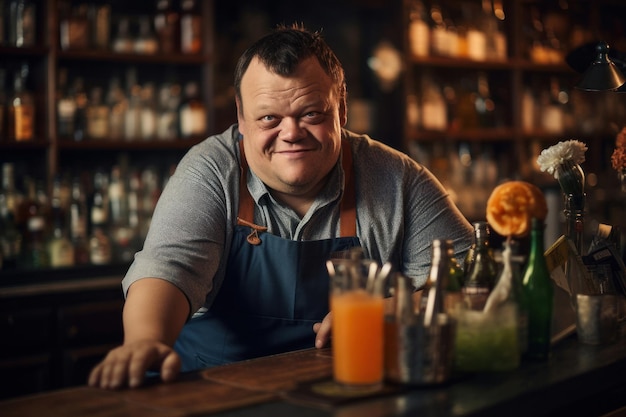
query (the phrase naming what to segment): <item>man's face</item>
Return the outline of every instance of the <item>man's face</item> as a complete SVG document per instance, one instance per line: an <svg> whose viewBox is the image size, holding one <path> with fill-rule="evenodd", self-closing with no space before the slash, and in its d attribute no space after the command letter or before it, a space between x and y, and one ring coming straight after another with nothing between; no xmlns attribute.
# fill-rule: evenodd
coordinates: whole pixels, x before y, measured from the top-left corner
<svg viewBox="0 0 626 417"><path fill-rule="evenodd" d="M345 102L339 99L336 89L315 58L315 56L302 61L293 75L284 77L271 72L256 58L252 60L241 81L241 102L237 101L239 129L243 136L246 158L250 167L271 190L280 194L313 199L324 185L326 177L337 161L341 146L341 128L346 122Z"/></svg>

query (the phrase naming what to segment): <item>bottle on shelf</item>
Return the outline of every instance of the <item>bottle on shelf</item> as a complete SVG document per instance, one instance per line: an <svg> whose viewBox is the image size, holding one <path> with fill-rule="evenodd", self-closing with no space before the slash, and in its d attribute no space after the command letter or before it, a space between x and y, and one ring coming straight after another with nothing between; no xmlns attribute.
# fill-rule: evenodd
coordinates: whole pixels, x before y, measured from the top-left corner
<svg viewBox="0 0 626 417"><path fill-rule="evenodd" d="M199 8L200 6L199 1L195 0L181 0L180 31L180 49L183 54L197 54L201 52L202 48L202 22Z"/></svg>
<svg viewBox="0 0 626 417"><path fill-rule="evenodd" d="M31 93L26 86L26 82L30 69L29 64L24 62L14 74L13 84L14 90L8 105L8 139L11 141L22 142L33 141L35 138L35 110L34 101Z"/></svg>
<svg viewBox="0 0 626 417"><path fill-rule="evenodd" d="M22 238L22 234L17 226L15 219L17 208L21 203L22 197L15 187L15 181L14 164L5 162L2 166L2 187L0 190L0 249L3 259L3 269L12 269L17 267L18 256L21 250Z"/></svg>
<svg viewBox="0 0 626 417"><path fill-rule="evenodd" d="M551 345L551 331L553 308L553 286L544 253L544 222L535 218L532 221L530 241L530 250L523 276L523 289L526 297L528 317L528 345L525 357L536 359L547 359L550 353Z"/></svg>
<svg viewBox="0 0 626 417"><path fill-rule="evenodd" d="M90 37L92 46L98 49L108 49L110 45L111 9L110 4L90 4L88 12L89 24L91 31Z"/></svg>
<svg viewBox="0 0 626 417"><path fill-rule="evenodd" d="M109 118L108 122L109 132L109 138L112 140L119 140L125 137L125 117L128 106L128 100L121 86L119 77L113 76L109 82L109 88L107 92L106 103L109 109Z"/></svg>
<svg viewBox="0 0 626 417"><path fill-rule="evenodd" d="M173 140L178 137L179 115L179 110L181 99L181 86L176 82L169 82L162 85L159 91L157 127L156 135L158 140Z"/></svg>
<svg viewBox="0 0 626 417"><path fill-rule="evenodd" d="M130 19L126 16L120 16L115 24L117 28L116 34L112 41L111 49L115 52L120 53L133 53L134 49L134 42L130 32Z"/></svg>
<svg viewBox="0 0 626 417"><path fill-rule="evenodd" d="M94 175L94 192L91 201L90 213L91 227L91 232L89 236L89 247L90 263L96 265L103 265L110 264L112 259L112 246L109 231L109 215L108 182L105 173L99 170Z"/></svg>
<svg viewBox="0 0 626 417"><path fill-rule="evenodd" d="M180 136L183 138L197 137L206 133L206 109L199 95L199 87L197 82L193 81L189 81L185 86L185 98L182 102L179 110Z"/></svg>
<svg viewBox="0 0 626 417"><path fill-rule="evenodd" d="M72 181L71 198L69 211L70 237L74 250L74 265L84 265L90 262L87 234L88 212L86 197L82 183L79 177L75 177Z"/></svg>
<svg viewBox="0 0 626 417"><path fill-rule="evenodd" d="M157 126L157 113L156 106L155 88L152 83L145 83L141 89L140 131L140 136L142 140L151 140L156 136Z"/></svg>
<svg viewBox="0 0 626 417"><path fill-rule="evenodd" d="M141 85L137 82L136 68L130 68L127 73L126 79L128 103L128 107L125 114L124 125L125 129L124 136L125 140L129 141L133 141L141 138L141 116L142 110Z"/></svg>
<svg viewBox="0 0 626 417"><path fill-rule="evenodd" d="M7 134L6 122L7 106L7 97L6 90L7 92L6 77L6 68L0 66L0 143L4 142ZM0 7L2 7L1 1L0 3ZM0 37L0 44L2 43ZM0 25L0 31L2 28Z"/></svg>
<svg viewBox="0 0 626 417"><path fill-rule="evenodd" d="M180 15L173 7L172 0L156 0L156 12L154 18L154 25L156 34L158 41L160 52L164 54L172 54L180 51Z"/></svg>
<svg viewBox="0 0 626 417"><path fill-rule="evenodd" d="M491 249L489 241L490 229L486 221L478 221L473 223L474 229L474 244L467 254L465 262L465 273L463 289L463 293L466 305L471 309L476 310L483 310L488 297L496 282L498 271L498 266Z"/></svg>
<svg viewBox="0 0 626 417"><path fill-rule="evenodd" d="M84 140L87 134L87 116L88 98L84 83L84 79L81 77L76 77L73 82L72 90L74 95L74 101L76 106L74 114L74 119L73 128L74 126L73 137L74 141L80 142Z"/></svg>
<svg viewBox="0 0 626 417"><path fill-rule="evenodd" d="M104 93L102 87L96 86L91 89L90 96L86 109L86 124L87 136L91 139L104 140L109 138L109 115L110 109L104 102Z"/></svg>
<svg viewBox="0 0 626 417"><path fill-rule="evenodd" d="M23 269L35 269L49 267L49 258L46 246L46 215L47 209L41 205L37 195L37 182L31 177L25 179L26 189L28 190L27 195L18 208L16 218L16 222L21 231L23 238L18 263L19 267Z"/></svg>
<svg viewBox="0 0 626 417"><path fill-rule="evenodd" d="M70 8L72 10L66 15L62 17L59 23L59 38L61 49L65 50L76 49L86 49L89 47L90 37L90 22L88 18L88 7L86 3L82 3Z"/></svg>
<svg viewBox="0 0 626 417"><path fill-rule="evenodd" d="M430 28L427 21L424 4L421 0L413 0L411 3L410 13L409 36L411 53L417 57L425 57L429 55L430 43Z"/></svg>
<svg viewBox="0 0 626 417"><path fill-rule="evenodd" d="M36 18L37 14L35 2L28 0L9 0L8 5L8 18L9 23L8 28L8 41L9 45L17 47L30 47L35 45L36 41Z"/></svg>
<svg viewBox="0 0 626 417"><path fill-rule="evenodd" d="M76 107L75 97L68 84L68 72L67 68L59 68L58 75L58 85L56 101L57 117L57 135L61 138L71 138L74 132L74 127Z"/></svg>
<svg viewBox="0 0 626 417"><path fill-rule="evenodd" d="M138 22L138 35L134 41L133 49L136 54L143 54L152 55L157 53L159 49L158 41L152 27L152 24L150 18L146 16L140 16Z"/></svg>
<svg viewBox="0 0 626 417"><path fill-rule="evenodd" d="M51 224L52 228L47 245L48 256L51 267L55 268L62 267L69 267L73 266L75 261L74 252L74 247L70 239L68 228L66 222L67 216L62 204L62 186L61 181L57 176L53 183L51 202Z"/></svg>

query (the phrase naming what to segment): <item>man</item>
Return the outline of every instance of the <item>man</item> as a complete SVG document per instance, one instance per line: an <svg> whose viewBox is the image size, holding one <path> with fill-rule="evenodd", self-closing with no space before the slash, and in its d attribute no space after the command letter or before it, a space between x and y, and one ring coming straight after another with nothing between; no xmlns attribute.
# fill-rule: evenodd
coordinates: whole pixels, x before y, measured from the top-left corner
<svg viewBox="0 0 626 417"><path fill-rule="evenodd" d="M92 371L88 384L104 388L135 387L142 383L146 371L156 370L164 381L174 380L181 368L185 371L301 348L327 346L330 334L329 289L325 260L360 245L365 256L381 263L390 261L396 269L413 278L417 289L424 283L429 269L432 239L441 238L453 239L460 260L472 241L472 229L432 174L407 156L365 136L342 129L347 121L345 79L341 64L320 35L296 26L280 28L253 44L240 58L234 75L238 124L196 146L182 159L158 202L143 249L138 253L123 282L126 299L123 316L125 336L123 345L113 350Z"/></svg>

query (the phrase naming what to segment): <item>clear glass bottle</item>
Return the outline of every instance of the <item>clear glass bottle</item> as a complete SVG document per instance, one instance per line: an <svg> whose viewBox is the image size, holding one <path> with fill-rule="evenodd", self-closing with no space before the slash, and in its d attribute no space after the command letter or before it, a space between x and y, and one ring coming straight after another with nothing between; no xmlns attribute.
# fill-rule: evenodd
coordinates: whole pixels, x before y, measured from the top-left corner
<svg viewBox="0 0 626 417"><path fill-rule="evenodd" d="M447 254L449 265L449 272L448 279L444 288L444 310L447 312L453 312L463 304L463 295L462 291L464 279L464 273L455 255L453 243L450 240L447 249Z"/></svg>
<svg viewBox="0 0 626 417"><path fill-rule="evenodd" d="M172 54L179 51L180 39L180 16L176 10L172 7L172 0L156 0L156 13L154 17L154 26L160 49L160 52L166 54Z"/></svg>
<svg viewBox="0 0 626 417"><path fill-rule="evenodd" d="M23 63L20 68L15 72L13 82L14 89L12 97L9 99L8 110L8 137L10 141L22 142L33 141L35 138L35 108L33 98L31 93L26 86L26 82L29 71L29 67L27 63Z"/></svg>
<svg viewBox="0 0 626 417"><path fill-rule="evenodd" d="M157 124L157 118L155 90L153 83L145 83L141 90L141 99L140 122L140 135L142 140L151 140L156 136Z"/></svg>
<svg viewBox="0 0 626 417"><path fill-rule="evenodd" d="M429 326L434 323L438 314L445 312L444 301L444 290L449 287L450 273L450 266L449 257L451 241L442 239L436 239L432 241L431 258L431 265L429 274L426 282L422 290L419 312L422 322L425 326Z"/></svg>
<svg viewBox="0 0 626 417"><path fill-rule="evenodd" d="M158 41L152 27L151 20L146 16L140 16L138 23L138 35L134 42L134 53L152 55L157 53L159 49Z"/></svg>
<svg viewBox="0 0 626 417"><path fill-rule="evenodd" d="M72 90L74 94L74 99L76 106L74 114L74 126L73 137L75 141L83 141L87 133L87 117L88 97L84 84L84 80L81 76L74 79Z"/></svg>
<svg viewBox="0 0 626 417"><path fill-rule="evenodd" d="M90 211L91 231L89 238L89 248L90 262L95 265L103 265L110 264L112 259L112 246L109 231L108 186L108 181L104 172L99 171L94 174L94 193L92 198Z"/></svg>
<svg viewBox="0 0 626 417"><path fill-rule="evenodd" d="M157 125L156 137L160 140L173 140L177 138L179 130L178 131L179 121L179 109L181 102L181 85L175 82L170 82L162 85L159 91L159 99Z"/></svg>
<svg viewBox="0 0 626 417"><path fill-rule="evenodd" d="M22 246L18 260L18 267L25 269L35 269L49 267L49 258L46 246L46 211L37 200L36 183L32 178L25 179L28 191L27 196L22 202L18 210L17 223L21 229L23 237Z"/></svg>
<svg viewBox="0 0 626 417"><path fill-rule="evenodd" d="M21 249L22 241L22 234L18 228L15 219L17 208L21 203L22 197L15 187L14 166L11 162L2 164L2 188L0 191L0 249L3 255L3 269L13 269L17 267L17 260Z"/></svg>
<svg viewBox="0 0 626 417"><path fill-rule="evenodd" d="M58 77L57 106L57 134L59 138L71 138L74 132L74 126L76 107L75 97L69 87L68 82L68 72L67 68L59 68Z"/></svg>
<svg viewBox="0 0 626 417"><path fill-rule="evenodd" d="M530 251L526 267L523 276L523 287L526 298L528 315L528 346L525 357L535 359L546 359L550 356L551 342L551 331L553 308L553 286L544 253L544 222L535 218L532 221L530 241Z"/></svg>
<svg viewBox="0 0 626 417"><path fill-rule="evenodd" d="M69 236L69 231L66 224L66 214L62 205L62 184L59 178L54 179L51 200L51 215L52 229L51 234L47 243L47 248L50 266L54 268L63 267L70 267L74 265L74 248Z"/></svg>
<svg viewBox="0 0 626 417"><path fill-rule="evenodd" d="M116 34L112 41L111 49L115 52L120 53L132 53L134 49L134 43L130 31L130 22L128 17L122 15L116 23L117 29Z"/></svg>
<svg viewBox="0 0 626 417"><path fill-rule="evenodd" d="M496 282L498 271L498 266L491 249L489 241L490 229L486 221L473 222L475 243L466 256L471 256L471 258L466 258L466 267L463 290L463 294L466 305L471 309L476 310L483 310L488 297Z"/></svg>
<svg viewBox="0 0 626 417"><path fill-rule="evenodd" d="M109 127L109 137L113 140L119 140L125 137L125 116L128 106L128 101L123 89L122 90L119 77L113 76L109 83L109 88L107 92L106 103L109 109L109 119L108 123Z"/></svg>
<svg viewBox="0 0 626 417"><path fill-rule="evenodd" d="M0 143L4 142L6 138L7 132L6 124L7 102L7 97L6 90L7 92L6 77L6 69L0 65ZM0 8L2 5L1 0L0 1Z"/></svg>
<svg viewBox="0 0 626 417"><path fill-rule="evenodd" d="M180 36L181 40L180 45L181 52L184 54L197 54L201 52L202 48L202 22L199 7L201 6L197 0L182 0L181 3L180 28L181 29Z"/></svg>
<svg viewBox="0 0 626 417"><path fill-rule="evenodd" d="M109 115L110 109L104 102L103 95L104 93L101 87L96 86L91 89L89 102L86 111L87 134L89 138L99 140L108 139L109 135Z"/></svg>
<svg viewBox="0 0 626 417"><path fill-rule="evenodd" d="M30 47L35 45L36 39L36 5L33 1L25 0L9 0L9 26L8 41L11 46L20 47Z"/></svg>
<svg viewBox="0 0 626 417"><path fill-rule="evenodd" d="M199 90L198 83L194 81L189 81L185 87L185 99L181 104L179 111L180 131L181 138L187 138L200 136L206 134L206 109L199 95Z"/></svg>
<svg viewBox="0 0 626 417"><path fill-rule="evenodd" d="M89 263L89 250L87 244L87 236L88 210L84 188L79 177L75 177L72 182L69 220L70 224L70 237L74 250L74 265L84 265Z"/></svg>

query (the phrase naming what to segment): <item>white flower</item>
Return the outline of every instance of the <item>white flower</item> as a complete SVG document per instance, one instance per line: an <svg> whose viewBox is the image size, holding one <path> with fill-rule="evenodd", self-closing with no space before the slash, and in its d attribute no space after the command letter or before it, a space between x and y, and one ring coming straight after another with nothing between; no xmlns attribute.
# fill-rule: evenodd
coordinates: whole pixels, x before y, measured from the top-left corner
<svg viewBox="0 0 626 417"><path fill-rule="evenodd" d="M560 142L548 148L543 150L536 160L542 172L548 172L558 179L558 174L557 170L559 166L569 162L574 165L577 165L585 161L585 151L589 148L583 143L576 140L569 140Z"/></svg>

